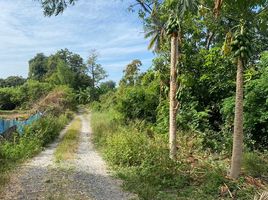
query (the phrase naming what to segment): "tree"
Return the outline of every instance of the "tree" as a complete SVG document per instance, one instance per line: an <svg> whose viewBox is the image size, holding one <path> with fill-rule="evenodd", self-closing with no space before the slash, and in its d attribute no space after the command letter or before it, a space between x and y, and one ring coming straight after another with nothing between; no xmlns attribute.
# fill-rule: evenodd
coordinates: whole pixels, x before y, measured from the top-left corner
<svg viewBox="0 0 268 200"><path fill-rule="evenodd" d="M151 37L151 40L149 46L150 49L154 47L155 52L159 51L161 44L164 40L165 36L170 36L170 79L169 106L170 104L169 113L169 136L170 154L170 158L175 159L177 150L176 139L177 124L176 119L179 106L179 102L177 100L177 92L178 86L177 79L178 63L180 57L179 54L179 50L182 46L182 42L183 32L181 28L187 14L193 12L197 11L197 0L166 0L158 7L158 1L149 1L151 2L140 1L136 0L141 6L144 12L139 16L144 19L145 25L145 29L146 33L145 37ZM144 16L148 15L149 13L149 17L145 19ZM149 7L153 4L154 6L153 8ZM168 18L167 13L171 13Z"/></svg>
<svg viewBox="0 0 268 200"><path fill-rule="evenodd" d="M150 41L148 47L149 50L152 50L158 53L161 49L161 45L165 42L166 29L165 31L165 21L161 19L161 14L160 16L158 12L159 8L159 5L156 0L156 2L154 2L154 8L150 13L150 17L147 19L145 24L144 25L145 34L145 38L150 38Z"/></svg>
<svg viewBox="0 0 268 200"><path fill-rule="evenodd" d="M47 64L48 58L42 53L38 53L34 58L29 61L29 78L32 79L42 81L44 78L48 70L47 68Z"/></svg>
<svg viewBox="0 0 268 200"><path fill-rule="evenodd" d="M61 85L67 85L71 87L75 86L74 85L75 78L75 74L72 71L66 64L64 61L59 61L58 65L57 66L57 73L56 71L58 81L60 82L57 82Z"/></svg>
<svg viewBox="0 0 268 200"><path fill-rule="evenodd" d="M99 65L97 62L98 55L94 49L89 56L87 62L87 68L88 72L90 75L92 79L92 88L95 88L100 82L100 81L104 79L108 76L106 72L102 67L100 63Z"/></svg>
<svg viewBox="0 0 268 200"><path fill-rule="evenodd" d="M185 16L187 12L195 10L197 6L196 0L181 0L179 1L171 0L166 2L167 11L168 9L171 13L167 24L167 33L171 38L170 67L170 91L169 95L170 95L169 122L169 136L170 154L170 158L175 159L177 150L176 139L176 135L177 127L176 120L177 112L179 107L179 103L177 100L177 90L178 86L177 81L177 71L179 56L179 48L182 44L182 31L181 26Z"/></svg>
<svg viewBox="0 0 268 200"><path fill-rule="evenodd" d="M224 14L227 20L231 21L233 26L231 30L234 30L232 42L230 43L233 54L236 60L237 69L236 86L236 93L234 125L233 145L231 167L230 172L230 176L235 179L239 176L241 169L243 150L243 98L244 80L243 82L244 70L248 61L251 59L253 51L252 46L252 40L257 37L259 37L258 35L254 36L254 32L260 29L267 28L267 25L263 23L264 18L268 19L267 18L267 14L263 16L268 7L268 3L266 1L258 0L252 0L246 1L240 0L234 1L226 0L225 12ZM227 46L229 40L227 40L225 46Z"/></svg>
<svg viewBox="0 0 268 200"><path fill-rule="evenodd" d="M142 65L141 61L137 59L134 60L126 66L125 70L123 71L124 75L121 81L121 84L132 86L133 86L137 83L138 79L138 74L140 70L140 66Z"/></svg>
<svg viewBox="0 0 268 200"><path fill-rule="evenodd" d="M116 87L116 82L115 82L111 80L104 82L102 82L99 87L99 88L103 94L115 89Z"/></svg>
<svg viewBox="0 0 268 200"><path fill-rule="evenodd" d="M21 85L23 85L26 81L27 80L22 77L20 76L9 76L11 77L7 77L6 79L0 79L0 87L13 87Z"/></svg>
<svg viewBox="0 0 268 200"><path fill-rule="evenodd" d="M56 58L59 59L60 59L66 63L70 69L72 71L77 74L81 74L86 73L87 68L83 61L83 58L78 54L72 52L65 48L58 51L57 52L55 55Z"/></svg>

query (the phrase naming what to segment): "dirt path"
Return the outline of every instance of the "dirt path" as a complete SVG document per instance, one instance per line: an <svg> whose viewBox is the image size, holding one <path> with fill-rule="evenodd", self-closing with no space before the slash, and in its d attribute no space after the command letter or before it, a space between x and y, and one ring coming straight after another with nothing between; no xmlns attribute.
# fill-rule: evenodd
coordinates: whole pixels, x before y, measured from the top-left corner
<svg viewBox="0 0 268 200"><path fill-rule="evenodd" d="M56 141L52 144L44 151L29 162L24 164L18 171L18 174L14 174L11 179L11 182L8 184L0 198L6 200L35 200L39 199L50 200L122 200L134 198L133 196L122 191L120 187L120 182L110 177L106 166L103 160L93 147L92 143L90 142L91 130L88 116L80 115L82 122L82 126L79 147L74 160L58 164L55 163L53 154L60 140L60 139ZM65 129L60 135L60 138L66 133Z"/></svg>

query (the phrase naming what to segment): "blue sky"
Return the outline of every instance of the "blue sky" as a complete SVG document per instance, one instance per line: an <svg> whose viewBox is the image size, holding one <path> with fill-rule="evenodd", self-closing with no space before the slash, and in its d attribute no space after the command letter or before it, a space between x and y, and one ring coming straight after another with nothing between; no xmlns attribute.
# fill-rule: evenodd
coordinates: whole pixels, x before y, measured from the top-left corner
<svg viewBox="0 0 268 200"><path fill-rule="evenodd" d="M19 75L27 78L28 70L28 61L36 55L36 53L42 52L48 55L55 53L57 50L67 48L71 51L80 54L85 60L92 49L96 49L100 55L99 62L109 74L108 79L118 81L122 76L122 72L125 66L134 59L139 59L143 62L142 72L150 67L153 54L147 50L147 46L148 42L144 38L142 23L138 18L137 13L130 13L127 9L130 4L131 0L78 0L75 6L68 8L63 14L56 17L44 17L42 11L38 2L33 0L14 0L10 1L0 1L0 66L0 77L4 78L11 75Z"/></svg>

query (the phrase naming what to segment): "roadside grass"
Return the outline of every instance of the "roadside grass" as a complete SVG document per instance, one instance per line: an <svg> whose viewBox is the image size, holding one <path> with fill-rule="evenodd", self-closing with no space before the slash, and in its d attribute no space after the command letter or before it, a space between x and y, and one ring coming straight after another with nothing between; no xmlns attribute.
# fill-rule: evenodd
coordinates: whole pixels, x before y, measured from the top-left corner
<svg viewBox="0 0 268 200"><path fill-rule="evenodd" d="M32 111L30 110L14 110L8 111L4 110L0 110L0 119L14 119L18 118L16 119L24 120L28 118L32 113Z"/></svg>
<svg viewBox="0 0 268 200"><path fill-rule="evenodd" d="M44 147L55 139L63 128L69 122L70 118L69 119L67 115L63 114L58 117L52 116L47 116L40 119L33 123L33 124L26 127L23 135L14 137L12 141L2 141L0 144L0 196L2 188L8 183L11 173L15 171L20 164L24 162L28 159L31 158L40 152Z"/></svg>
<svg viewBox="0 0 268 200"><path fill-rule="evenodd" d="M76 118L72 123L63 137L62 140L56 149L54 154L55 160L57 163L65 160L73 159L74 157L74 155L78 147L79 141L79 134L81 130L81 120L80 118Z"/></svg>
<svg viewBox="0 0 268 200"><path fill-rule="evenodd" d="M217 155L212 155L202 149L202 141L193 133L181 133L178 135L180 142L180 150L176 162L168 158L168 139L166 135L156 134L146 130L150 128L145 126L141 128L142 122L131 123L127 125L117 120L117 115L114 111L105 113L93 112L91 116L91 122L93 130L93 141L95 145L102 153L104 157L115 171L117 176L124 181L123 184L124 189L137 194L141 200L175 200L179 199L183 200L198 199L196 200L235 199L244 200L253 199L255 194L260 193L267 189L267 184L256 177L251 177L252 174L246 172L258 170L259 165L255 165L251 164L252 156L246 159L247 166L245 172L241 178L235 181L230 179L226 176L229 160L223 156ZM268 168L268 164L263 162L261 168L262 170Z"/></svg>

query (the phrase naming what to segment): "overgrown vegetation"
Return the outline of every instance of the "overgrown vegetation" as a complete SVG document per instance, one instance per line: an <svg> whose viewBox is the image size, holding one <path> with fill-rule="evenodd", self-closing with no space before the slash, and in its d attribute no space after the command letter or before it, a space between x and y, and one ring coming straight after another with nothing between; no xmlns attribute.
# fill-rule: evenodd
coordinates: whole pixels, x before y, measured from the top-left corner
<svg viewBox="0 0 268 200"><path fill-rule="evenodd" d="M149 199L170 200L175 199L230 199L234 198L239 199L252 199L257 192L265 189L264 182L256 178L267 177L268 159L258 153L249 153L245 154L244 163L244 177L236 181L227 178L226 171L230 160L223 155L214 155L209 152L202 149L202 143L203 139L197 133L191 132L180 132L178 139L180 142L180 153L176 161L170 159L167 155L169 151L167 143L168 139L166 135L158 134L154 134L149 127L140 121L133 122L128 125L124 125L115 111L105 112L106 113L94 112L92 115L92 122L94 135L93 140L98 148L102 151L104 156L117 171L117 176L124 180L124 188L139 195L140 199L149 200Z"/></svg>
<svg viewBox="0 0 268 200"><path fill-rule="evenodd" d="M125 180L125 188L139 194L141 199L251 199L258 191L267 190L267 181L268 109L267 105L268 91L267 12L268 8L267 1L259 0L211 0L207 1L197 0L153 0L137 1L130 9L137 11L144 25L145 37L150 39L149 49L153 50L156 55L151 68L140 74L141 61L136 59L126 66L123 76L117 89L113 82L99 83L106 77L106 73L97 61L97 55L94 51L85 63L79 55L64 49L52 55L37 54L29 63L29 81L11 78L2 82L3 88L0 89L0 109L9 110L27 108L35 106L53 117L66 108L64 104L72 102L62 94L62 90L72 99L81 104L92 103L91 108L96 111L93 116L94 142L103 152L108 161L118 170L118 175ZM27 133L12 143L8 142L2 146L1 156L5 158L9 155L17 160L37 151L56 136L47 130L41 132L35 131L48 126L49 119L28 129L33 135L33 141L22 146L26 153L19 154L20 144L27 137ZM48 1L40 1L46 16L61 14L69 5L74 5L76 1ZM51 107L45 105L51 103Z"/></svg>
<svg viewBox="0 0 268 200"><path fill-rule="evenodd" d="M42 150L45 146L56 138L60 132L70 119L66 114L63 114L59 116L48 115L33 123L32 125L26 126L25 130L23 135L15 134L11 141L2 141L0 147L0 185L3 185L7 183L8 176L9 172L21 162L27 159L32 157Z"/></svg>
<svg viewBox="0 0 268 200"><path fill-rule="evenodd" d="M260 116L266 116L265 100L267 96L265 86L266 69L268 65L266 61L267 53L263 53L254 73L245 85L246 90L245 101L245 151L243 161L241 177L236 181L228 178L232 146L232 136L234 113L234 87L233 80L235 72L227 68L222 56L219 56L220 50L216 48L209 50L204 50L197 56L197 75L192 71L186 71L185 75L182 80L185 86L181 87L178 96L181 104L177 117L179 150L175 160L170 160L168 156L168 139L167 135L169 118L168 91L168 76L163 68L165 57L160 56L154 60L153 67L144 73L139 73L139 68L132 63L125 68L134 68L125 72L118 88L100 97L100 101L92 103L90 108L96 111L93 115L94 142L103 152L106 158L116 169L119 177L123 179L126 189L139 194L140 199L230 199L234 198L241 199L252 199L257 193L267 189L267 175L268 163L267 152L264 146L267 132L265 126L268 120ZM203 61L198 60L199 55L203 55ZM264 128L256 130L255 126ZM259 102L257 106L254 101Z"/></svg>
<svg viewBox="0 0 268 200"><path fill-rule="evenodd" d="M23 127L23 132L17 133L16 128L8 131L9 132L6 137L1 135L0 146L0 185L6 184L8 179L9 172L19 164L27 159L32 157L42 150L47 145L55 139L64 127L73 117L73 113L76 109L76 96L73 88L63 84L53 84L40 80L35 80L29 79L20 84L6 85L2 88L0 88L0 116L6 120L12 119L21 120L27 120L32 115L37 113L41 114L41 118L34 122Z"/></svg>

